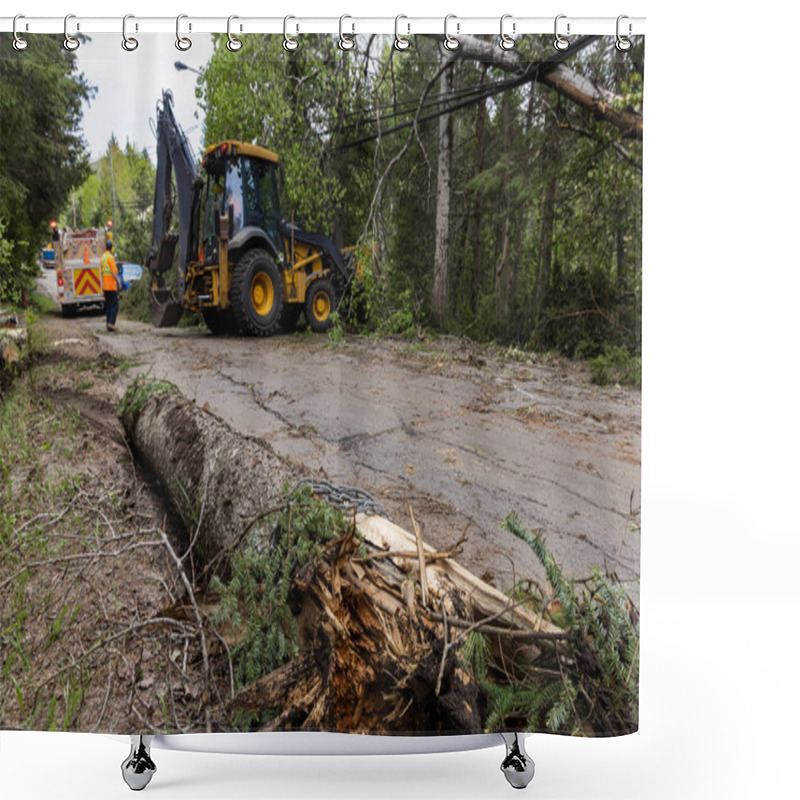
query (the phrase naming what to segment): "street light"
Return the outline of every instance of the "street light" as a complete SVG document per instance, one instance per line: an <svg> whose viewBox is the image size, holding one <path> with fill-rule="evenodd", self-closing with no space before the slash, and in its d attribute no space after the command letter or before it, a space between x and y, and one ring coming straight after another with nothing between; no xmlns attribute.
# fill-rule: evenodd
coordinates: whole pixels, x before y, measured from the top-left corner
<svg viewBox="0 0 800 800"><path fill-rule="evenodd" d="M201 71L186 64L180 61L176 61L174 64L175 69L178 71L188 70L198 75L202 75Z"/></svg>

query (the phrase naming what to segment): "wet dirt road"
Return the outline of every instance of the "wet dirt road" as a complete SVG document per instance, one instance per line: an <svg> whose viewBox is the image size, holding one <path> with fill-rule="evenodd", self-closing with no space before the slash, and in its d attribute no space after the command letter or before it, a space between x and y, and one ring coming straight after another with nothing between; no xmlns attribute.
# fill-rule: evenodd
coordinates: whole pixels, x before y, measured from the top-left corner
<svg viewBox="0 0 800 800"><path fill-rule="evenodd" d="M592 386L586 369L560 359L528 364L506 358L501 351L447 339L419 343L351 337L337 347L329 347L326 337L299 333L263 339L215 337L200 329L155 330L146 325L121 320L118 334L106 334L102 317L80 317L73 322L77 331L97 336L103 348L136 364L126 374L145 373L172 381L186 395L243 433L268 439L277 451L304 465L320 478L369 490L397 523L411 530L409 503L426 540L438 548L447 549L467 530L460 562L502 589L523 578L543 579L543 572L527 546L501 527L505 516L513 510L528 528L541 528L554 555L572 578L587 577L595 565L617 575L638 602L640 447L641 394L635 389Z"/></svg>

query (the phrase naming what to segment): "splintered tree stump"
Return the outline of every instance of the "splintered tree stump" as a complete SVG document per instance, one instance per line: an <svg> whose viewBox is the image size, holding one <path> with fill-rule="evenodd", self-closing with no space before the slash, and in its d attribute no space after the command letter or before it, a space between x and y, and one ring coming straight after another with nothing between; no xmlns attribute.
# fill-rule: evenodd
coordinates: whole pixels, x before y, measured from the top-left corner
<svg viewBox="0 0 800 800"><path fill-rule="evenodd" d="M230 709L257 713L265 711L277 714L266 730L317 730L374 733L402 732L411 733L481 732L477 685L469 667L462 663L455 648L445 654L444 626L419 614L411 615L404 604L377 603L375 591L384 593L404 577L397 568L372 562L368 571L356 560L358 540L353 529L329 545L324 559L313 562L294 583L290 601L298 618L304 620L302 655L242 690L230 703ZM464 614L466 609L458 598L447 600L451 613ZM376 586L386 580L385 589Z"/></svg>
<svg viewBox="0 0 800 800"><path fill-rule="evenodd" d="M259 516L281 504L284 484L293 485L302 474L273 450L267 442L238 434L225 422L178 394L166 393L152 396L137 414L125 414L123 421L132 444L138 455L157 478L180 516L190 539L195 538L195 552L205 564L224 552L229 552L240 543L246 530Z"/></svg>

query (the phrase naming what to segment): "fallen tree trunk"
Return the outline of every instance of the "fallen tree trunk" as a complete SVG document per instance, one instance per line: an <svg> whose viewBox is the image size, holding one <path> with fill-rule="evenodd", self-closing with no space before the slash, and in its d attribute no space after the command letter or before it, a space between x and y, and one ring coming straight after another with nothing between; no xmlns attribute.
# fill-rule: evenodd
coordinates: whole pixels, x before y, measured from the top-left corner
<svg viewBox="0 0 800 800"><path fill-rule="evenodd" d="M221 635L236 662L243 646L264 650L272 634L292 644L264 675L242 679L226 703L213 709L213 718L235 720L237 711L257 715L264 730L317 730L354 732L473 733L484 730L486 695L462 649L471 634L484 634L487 655L502 665L507 677L527 668L547 649L570 637L527 607L516 603L457 563L449 553L438 553L418 537L381 517L351 514L333 523L308 499L286 498L283 486L297 484L302 472L276 454L266 442L238 435L226 423L170 390L123 404L125 425L136 451L158 477L184 521L205 564L238 552L231 565L230 583L214 583L198 605L191 592L161 616L202 615L209 626L215 605L236 605L236 614L205 638L210 642ZM258 569L264 577L242 589L236 575L250 577ZM330 530L311 529L305 515L335 526ZM256 542L248 551L245 533L253 528Z"/></svg>
<svg viewBox="0 0 800 800"><path fill-rule="evenodd" d="M178 394L167 390L133 406L136 410L123 413L123 422L135 451L160 482L173 506L178 512L201 560L206 564L237 547L249 526L268 510L283 507L283 485L294 484L301 476L300 471L275 452L265 441L243 436L233 431L227 423Z"/></svg>
<svg viewBox="0 0 800 800"><path fill-rule="evenodd" d="M625 105L620 97L608 89L593 82L562 61L580 48L583 40L579 40L570 49L555 54L543 62L538 69L532 69L517 50L503 50L493 42L471 36L460 36L459 47L455 52L457 57L490 64L508 73L518 75L523 79L541 83L548 86L577 105L589 111L598 119L606 121L620 129L627 135L639 140L643 139L643 119L640 109L634 109ZM596 37L583 37L587 41Z"/></svg>

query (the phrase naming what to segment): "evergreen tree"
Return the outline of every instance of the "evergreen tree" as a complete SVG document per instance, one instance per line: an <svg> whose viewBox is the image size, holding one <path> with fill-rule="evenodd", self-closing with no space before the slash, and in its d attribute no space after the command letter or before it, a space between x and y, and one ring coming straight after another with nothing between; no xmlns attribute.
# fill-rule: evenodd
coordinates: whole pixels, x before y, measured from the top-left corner
<svg viewBox="0 0 800 800"><path fill-rule="evenodd" d="M18 52L11 47L11 33L0 33L0 221L4 225L3 237L10 247L0 249L0 253L6 253L0 266L0 294L18 290L34 272L38 254L50 234L48 222L56 218L66 203L72 189L81 183L88 173L86 146L79 132L83 102L94 93L77 69L75 54L64 50L58 36L36 36L30 38L28 48Z"/></svg>

